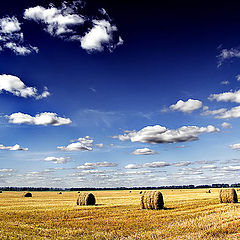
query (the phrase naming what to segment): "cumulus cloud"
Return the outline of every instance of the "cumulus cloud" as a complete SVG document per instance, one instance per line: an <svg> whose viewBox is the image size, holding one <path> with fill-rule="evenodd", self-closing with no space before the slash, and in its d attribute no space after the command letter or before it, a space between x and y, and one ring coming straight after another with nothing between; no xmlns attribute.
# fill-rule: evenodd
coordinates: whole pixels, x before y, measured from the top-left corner
<svg viewBox="0 0 240 240"><path fill-rule="evenodd" d="M240 171L240 166L230 166L232 165L224 167L223 166L222 170L227 171Z"/></svg>
<svg viewBox="0 0 240 240"><path fill-rule="evenodd" d="M152 155L157 154L157 152L148 148L144 148L140 149L137 149L130 154L134 155Z"/></svg>
<svg viewBox="0 0 240 240"><path fill-rule="evenodd" d="M127 169L132 169L147 168L160 168L168 166L172 166L170 165L172 164L165 162L155 161L157 162L153 162L141 164L129 164L124 167Z"/></svg>
<svg viewBox="0 0 240 240"><path fill-rule="evenodd" d="M179 162L172 164L175 166L181 167L184 166L188 166L192 163L188 161L181 161L183 162Z"/></svg>
<svg viewBox="0 0 240 240"><path fill-rule="evenodd" d="M19 112L18 113L14 113L8 116L5 117L8 118L10 123L17 124L39 125L48 125L57 126L70 124L72 121L68 118L58 117L56 113L46 112L45 112L38 114L34 117L30 115Z"/></svg>
<svg viewBox="0 0 240 240"><path fill-rule="evenodd" d="M228 110L225 108L223 108L215 110L208 110L210 109L206 106L205 106L202 113L200 114L203 116L213 115L211 116L215 115L222 114L226 112Z"/></svg>
<svg viewBox="0 0 240 240"><path fill-rule="evenodd" d="M83 138L80 138L76 141L78 142L74 142L66 146L62 146L56 147L60 150L65 151L91 151L93 150L92 146L93 142L93 139L91 137L87 136Z"/></svg>
<svg viewBox="0 0 240 240"><path fill-rule="evenodd" d="M40 99L48 97L50 94L47 88L45 87L43 92L42 94L38 94L38 91L36 87L27 87L18 77L11 75L2 74L1 76L0 74L0 94L3 91L9 92L16 96L27 98L28 97L33 97L36 99Z"/></svg>
<svg viewBox="0 0 240 240"><path fill-rule="evenodd" d="M216 116L216 118L221 119L235 118L239 118L240 116L240 106L236 106L238 107L233 107L233 108L220 114L221 115Z"/></svg>
<svg viewBox="0 0 240 240"><path fill-rule="evenodd" d="M111 23L105 20L92 20L93 26L88 33L80 39L82 48L88 51L103 51L104 49L104 45L109 43L112 42L113 38L113 34L116 30L117 32L117 27L115 25L111 25ZM115 46L110 44L108 49L112 50ZM119 38L119 44L123 41Z"/></svg>
<svg viewBox="0 0 240 240"><path fill-rule="evenodd" d="M13 51L16 55L27 55L34 52L38 53L38 48L24 43L24 36L22 32L21 31L21 25L18 20L15 16L11 17L7 17L0 18L0 49L9 49Z"/></svg>
<svg viewBox="0 0 240 240"><path fill-rule="evenodd" d="M240 103L240 90L234 92L232 91L226 92L218 94L211 94L208 99L211 100L216 100L218 102L222 101L223 102L231 102Z"/></svg>
<svg viewBox="0 0 240 240"><path fill-rule="evenodd" d="M68 157L47 157L43 160L49 162L52 162L56 164L62 164L66 163L70 161L70 158Z"/></svg>
<svg viewBox="0 0 240 240"><path fill-rule="evenodd" d="M83 169L87 170L94 169L100 167L116 167L117 165L116 163L104 162L100 162L92 163L86 162L86 163L77 167L77 169Z"/></svg>
<svg viewBox="0 0 240 240"><path fill-rule="evenodd" d="M38 6L26 9L24 13L24 18L30 20L40 23L44 25L44 30L48 32L51 36L59 37L65 40L72 41L76 41L80 42L82 48L89 52L96 51L103 51L105 47L111 51L117 46L122 44L123 42L120 36L116 39L117 28L112 22L112 21L104 9L99 9L98 14L100 17L98 18L90 16L84 16L80 13L83 8L83 1L73 1L73 3L69 3L65 2L61 6L57 8L52 4L47 8L40 6ZM88 25L88 30L84 32L84 30Z"/></svg>
<svg viewBox="0 0 240 240"><path fill-rule="evenodd" d="M207 133L219 132L220 130L214 126L210 125L206 127L188 126L184 126L175 130L168 129L165 127L158 125L154 125L156 126L148 126L144 128L139 131L131 131L124 134L123 135L113 136L113 138L117 138L122 141L130 140L132 142L139 142L156 144L159 143L171 143L184 142L197 140L199 139L198 135L200 134Z"/></svg>
<svg viewBox="0 0 240 240"><path fill-rule="evenodd" d="M232 128L232 125L230 123L224 122L221 124L222 128Z"/></svg>
<svg viewBox="0 0 240 240"><path fill-rule="evenodd" d="M239 150L240 148L240 143L236 143L236 144L229 145L230 148L234 150Z"/></svg>
<svg viewBox="0 0 240 240"><path fill-rule="evenodd" d="M202 106L202 102L198 100L189 99L185 102L181 100L180 100L175 104L174 104L169 107L170 109L171 110L176 111L180 111L186 113L191 113L196 110L201 108Z"/></svg>
<svg viewBox="0 0 240 240"><path fill-rule="evenodd" d="M24 148L19 145L20 144L16 144L13 146L5 146L1 144L0 145L0 150L4 150L17 151L28 151L28 148Z"/></svg>
<svg viewBox="0 0 240 240"><path fill-rule="evenodd" d="M217 56L218 60L218 67L220 67L226 59L227 60L233 58L238 58L240 57L240 53L239 49L235 48L230 48L232 49L222 49L221 53Z"/></svg>

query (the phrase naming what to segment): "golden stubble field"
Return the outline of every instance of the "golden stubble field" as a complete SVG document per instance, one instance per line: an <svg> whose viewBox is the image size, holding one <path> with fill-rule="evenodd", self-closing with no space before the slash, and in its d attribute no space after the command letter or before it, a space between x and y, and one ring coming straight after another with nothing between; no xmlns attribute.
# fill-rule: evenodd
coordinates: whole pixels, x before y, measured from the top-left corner
<svg viewBox="0 0 240 240"><path fill-rule="evenodd" d="M56 192L33 192L33 198L24 198L22 192L4 192L0 194L0 239L170 239L240 239L240 204L219 204L218 195L219 189L213 189L211 193L207 193L207 189L194 189L190 190L161 190L164 196L166 210L140 210L140 191L97 191L91 192L95 195L97 202L97 206L77 206L76 203L78 192L65 192L61 195Z"/></svg>

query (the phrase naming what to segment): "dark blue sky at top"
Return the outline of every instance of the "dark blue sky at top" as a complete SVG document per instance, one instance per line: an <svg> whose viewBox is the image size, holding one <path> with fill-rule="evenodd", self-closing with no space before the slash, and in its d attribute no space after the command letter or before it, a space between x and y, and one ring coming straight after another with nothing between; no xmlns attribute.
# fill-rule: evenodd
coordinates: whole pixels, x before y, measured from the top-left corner
<svg viewBox="0 0 240 240"><path fill-rule="evenodd" d="M35 151L49 151L57 146L69 145L70 140L89 135L103 142L105 137L108 144L112 142L109 136L120 134L122 130L140 129L148 125L158 124L171 128L178 128L184 125L194 125L205 126L209 124L220 124L222 120L198 117L194 114L190 115L177 112L161 113L162 109L176 103L178 100L199 99L206 105L216 108L225 107L225 103L208 102L207 97L213 93L219 93L239 88L235 76L240 73L240 61L226 61L222 67L217 67L217 56L222 48L240 47L240 2L232 1L158 1L117 0L86 1L85 13L93 14L100 8L104 8L118 28L118 32L124 40L124 44L118 47L111 53L107 50L100 52L89 53L82 49L79 42L68 42L49 35L40 24L22 19L24 9L39 5L47 7L51 1L33 0L9 0L1 2L0 17L15 15L20 20L25 42L39 48L39 53L26 56L18 56L7 50L0 52L0 74L9 74L17 76L28 86L36 86L41 92L46 85L51 93L50 97L40 100L20 98L7 94L0 94L1 131L0 143L7 139L8 145L20 142L30 147ZM46 111L55 112L60 116L71 117L74 126L50 127L14 125L9 126L3 116L16 112L21 112L33 115ZM117 154L104 155L98 154L101 161L117 158L116 162L126 162L131 158L118 150ZM220 81L231 80L231 86L221 85ZM184 160L193 155L192 151L185 156L181 155ZM57 6L61 6L61 1L52 1ZM210 148L211 156L214 150ZM231 139L236 140L235 134ZM9 166L5 162L3 167ZM84 159L88 159L85 153ZM204 146L209 143L205 141ZM233 122L238 123L234 118Z"/></svg>

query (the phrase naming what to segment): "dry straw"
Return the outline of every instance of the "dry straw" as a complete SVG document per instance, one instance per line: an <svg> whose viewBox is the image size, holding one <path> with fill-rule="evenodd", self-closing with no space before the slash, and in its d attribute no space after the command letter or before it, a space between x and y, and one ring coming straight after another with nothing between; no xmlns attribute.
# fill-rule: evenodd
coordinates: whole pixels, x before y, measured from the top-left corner
<svg viewBox="0 0 240 240"><path fill-rule="evenodd" d="M155 210L163 209L164 207L164 202L162 193L159 191L144 191L141 197L140 205L141 209L157 209Z"/></svg>
<svg viewBox="0 0 240 240"><path fill-rule="evenodd" d="M32 197L32 193L28 192L24 194L24 197Z"/></svg>
<svg viewBox="0 0 240 240"><path fill-rule="evenodd" d="M77 205L82 205L80 206L89 205L95 205L96 201L94 195L91 193L90 193L83 192L79 194L77 201Z"/></svg>
<svg viewBox="0 0 240 240"><path fill-rule="evenodd" d="M220 204L221 203L237 203L238 201L237 193L236 193L235 189L221 189L219 193Z"/></svg>

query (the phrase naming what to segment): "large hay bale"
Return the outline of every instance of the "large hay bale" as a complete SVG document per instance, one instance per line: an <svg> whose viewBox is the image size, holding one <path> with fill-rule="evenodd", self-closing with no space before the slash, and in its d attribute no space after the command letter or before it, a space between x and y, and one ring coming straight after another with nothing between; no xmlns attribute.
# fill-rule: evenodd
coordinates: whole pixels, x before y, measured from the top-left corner
<svg viewBox="0 0 240 240"><path fill-rule="evenodd" d="M24 194L24 197L32 197L32 193L28 192Z"/></svg>
<svg viewBox="0 0 240 240"><path fill-rule="evenodd" d="M221 189L219 193L220 204L221 203L237 203L238 201L237 193L236 193L235 189Z"/></svg>
<svg viewBox="0 0 240 240"><path fill-rule="evenodd" d="M163 209L164 207L164 202L162 193L159 191L147 191L142 194L140 204L141 209L157 209L155 210Z"/></svg>
<svg viewBox="0 0 240 240"><path fill-rule="evenodd" d="M96 201L94 195L91 193L81 192L78 197L77 201L77 205L82 205L80 206L89 205L95 205Z"/></svg>

